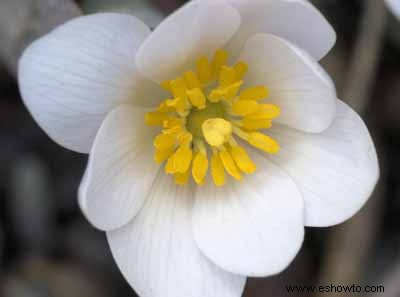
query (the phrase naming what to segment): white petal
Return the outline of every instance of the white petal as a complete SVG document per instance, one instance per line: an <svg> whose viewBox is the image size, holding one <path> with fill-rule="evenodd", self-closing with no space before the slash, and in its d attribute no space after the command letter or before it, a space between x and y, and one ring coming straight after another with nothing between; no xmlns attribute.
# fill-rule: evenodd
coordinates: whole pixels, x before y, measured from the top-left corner
<svg viewBox="0 0 400 297"><path fill-rule="evenodd" d="M139 296L146 297L240 297L244 289L245 277L237 276L224 271L207 260L198 249L193 239L191 228L191 212L193 204L193 193L189 187L179 187L175 185L171 177L160 172L145 205L137 217L128 225L118 230L106 233L115 259L123 274Z"/></svg>
<svg viewBox="0 0 400 297"><path fill-rule="evenodd" d="M389 8L396 17L400 18L400 0L385 0Z"/></svg>
<svg viewBox="0 0 400 297"><path fill-rule="evenodd" d="M81 209L93 225L101 230L110 230L118 228L129 222L138 212L142 206L149 192L159 167L152 158L152 142L154 134L152 129L144 125L145 110L126 105L120 105L107 116L96 137L89 158L89 163L79 191Z"/></svg>
<svg viewBox="0 0 400 297"><path fill-rule="evenodd" d="M211 55L216 50L224 46L236 31L240 24L240 17L237 11L227 4L225 0L205 0L190 2L163 21L143 44L138 51L137 60L138 67L143 74L154 81L159 82L177 77L190 68L198 57L202 55Z"/></svg>
<svg viewBox="0 0 400 297"><path fill-rule="evenodd" d="M19 66L19 81L21 93L25 103L35 119L54 141L72 150L87 153L90 149L92 142L99 127L106 114L114 107L123 102L132 102L142 105L149 105L160 97L157 93L160 88L140 75L136 69L135 62L135 56L137 49L150 32L147 26L137 19L131 16L120 14L105 13L86 16L75 19L61 26L49 34L30 45L21 58Z"/></svg>
<svg viewBox="0 0 400 297"><path fill-rule="evenodd" d="M362 207L369 197L377 181L379 174L376 152L368 130L358 115L349 107L342 102L338 100L338 114L331 127L319 135L303 133L283 127L274 127L270 133L281 144L281 151L270 158L279 165L293 178L302 193L305 200L305 224L309 226L328 226L340 223L351 217Z"/></svg>
<svg viewBox="0 0 400 297"><path fill-rule="evenodd" d="M239 59L249 64L249 72L246 77L246 82L247 86L264 85L270 89L270 94L268 102L277 104L281 109L281 116L275 121L308 132L320 132L329 127L335 117L336 111L336 93L335 88L330 78L317 62L312 59L308 54L286 41L273 35L265 34L257 34L248 41Z"/></svg>
<svg viewBox="0 0 400 297"><path fill-rule="evenodd" d="M87 214L86 199L86 193L88 185L88 168L86 168L80 184L78 190L78 204L81 210L87 218L86 212Z"/></svg>
<svg viewBox="0 0 400 297"><path fill-rule="evenodd" d="M246 176L241 183L230 180L229 184L219 188L210 183L198 190L194 211L193 224L195 240L203 253L216 264L224 269L233 273L250 276L266 276L278 273L287 267L296 255L302 244L304 232L303 220L303 200L296 186L286 173L281 170L272 163L255 154L251 155L258 167L256 173L250 176Z"/></svg>
<svg viewBox="0 0 400 297"><path fill-rule="evenodd" d="M245 43L253 34L260 33L270 33L288 40L306 51L318 60L325 56L333 46L336 40L336 35L334 30L321 13L307 1L299 0L229 0L236 9L240 12L242 20L242 24L237 33L232 40L228 48L234 53L239 52Z"/></svg>

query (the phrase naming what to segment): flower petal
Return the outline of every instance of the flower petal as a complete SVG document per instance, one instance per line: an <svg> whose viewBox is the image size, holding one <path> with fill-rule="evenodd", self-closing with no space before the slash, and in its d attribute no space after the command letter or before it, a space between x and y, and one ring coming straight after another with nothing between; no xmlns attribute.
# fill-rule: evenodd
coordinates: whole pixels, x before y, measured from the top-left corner
<svg viewBox="0 0 400 297"><path fill-rule="evenodd" d="M168 79L172 79L180 75L183 71L187 71L193 64L198 57L204 55L211 55L216 50L224 46L236 31L240 24L240 17L237 11L229 5L223 0L204 0L190 2L174 13L161 23L139 49L136 61L139 69L145 76L157 82L161 82Z"/></svg>
<svg viewBox="0 0 400 297"><path fill-rule="evenodd" d="M127 105L121 105L115 109L107 116L96 137L89 158L89 163L79 191L81 209L93 225L101 230L111 230L121 227L133 218L141 208L149 192L158 170L157 166L152 158L152 140L155 135L151 129L144 124L144 110Z"/></svg>
<svg viewBox="0 0 400 297"><path fill-rule="evenodd" d="M385 0L389 8L396 17L400 19L400 1L398 0Z"/></svg>
<svg viewBox="0 0 400 297"><path fill-rule="evenodd" d="M172 178L160 172L145 205L137 217L130 223L121 229L107 233L110 246L115 259L125 277L140 296L151 297L240 297L244 289L245 277L237 276L224 271L207 260L198 249L193 239L191 228L191 212L193 204L193 194L190 187L180 187L175 185Z"/></svg>
<svg viewBox="0 0 400 297"><path fill-rule="evenodd" d="M195 239L201 251L212 261L224 269L233 273L250 276L268 276L282 271L294 258L301 246L304 232L303 221L303 200L296 186L287 174L273 164L255 153L251 156L259 169L252 175L245 178L239 183L230 179L231 183L221 187L216 187L210 182L198 190L194 209L193 226Z"/></svg>
<svg viewBox="0 0 400 297"><path fill-rule="evenodd" d="M246 84L249 86L264 85L270 89L270 94L267 101L278 105L281 109L281 116L274 121L294 128L308 132L320 132L329 127L335 117L336 111L336 93L335 88L331 80L324 70L305 52L286 41L278 37L267 34L257 34L248 41L239 59L249 64L249 71L246 77Z"/></svg>
<svg viewBox="0 0 400 297"><path fill-rule="evenodd" d="M237 33L230 43L228 48L234 53L239 52L245 43L253 34L260 33L270 33L288 40L306 51L316 59L318 60L325 56L333 46L336 40L336 34L334 30L321 13L312 5L308 1L300 0L229 0L234 7L239 11L242 19L242 24Z"/></svg>
<svg viewBox="0 0 400 297"><path fill-rule="evenodd" d="M83 176L80 183L78 190L78 204L81 210L87 218L86 196L87 198L86 193L88 185L88 168L86 168Z"/></svg>
<svg viewBox="0 0 400 297"><path fill-rule="evenodd" d="M272 127L270 134L281 144L281 151L276 155L268 157L281 166L294 180L302 193L305 200L305 225L310 226L328 226L340 223L354 215L365 203L373 190L379 175L379 170L375 148L365 124L355 112L343 102L338 101L338 114L331 127L319 135L302 133L285 127Z"/></svg>
<svg viewBox="0 0 400 297"><path fill-rule="evenodd" d="M135 62L135 55L138 47L150 33L149 28L136 18L127 15L110 13L103 13L86 16L75 19L61 26L47 35L30 45L21 58L19 66L19 81L21 93L25 103L35 119L54 141L72 150L87 153L90 149L92 142L99 127L106 114L114 107L124 102L130 102L148 106L154 103L159 97L157 93L160 88L140 75L136 69Z"/></svg>

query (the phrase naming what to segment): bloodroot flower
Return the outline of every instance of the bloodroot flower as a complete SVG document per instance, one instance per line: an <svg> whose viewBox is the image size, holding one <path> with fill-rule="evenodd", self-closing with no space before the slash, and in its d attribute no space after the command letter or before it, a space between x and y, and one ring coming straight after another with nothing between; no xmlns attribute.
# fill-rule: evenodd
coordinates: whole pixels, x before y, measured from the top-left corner
<svg viewBox="0 0 400 297"><path fill-rule="evenodd" d="M79 201L83 212L94 226L105 231L115 260L129 283L143 297L241 297L247 276L260 277L276 274L287 267L301 247L305 226L328 226L340 223L354 215L370 196L379 175L376 152L368 131L360 117L337 97L333 83L317 61L329 51L335 42L335 33L325 19L307 0L196 0L190 2L162 22L153 32L135 17L119 14L98 14L86 16L68 22L32 44L20 60L19 83L24 101L35 119L54 141L71 150L89 154L89 163L79 190Z"/></svg>

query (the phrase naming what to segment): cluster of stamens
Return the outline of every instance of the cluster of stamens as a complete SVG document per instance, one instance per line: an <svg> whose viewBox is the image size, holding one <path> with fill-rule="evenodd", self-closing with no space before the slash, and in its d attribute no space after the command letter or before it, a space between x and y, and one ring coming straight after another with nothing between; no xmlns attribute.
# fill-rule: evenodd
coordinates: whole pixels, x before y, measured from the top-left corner
<svg viewBox="0 0 400 297"><path fill-rule="evenodd" d="M224 186L226 179L225 172L237 180L242 180L242 174L251 174L256 170L256 166L249 156L246 149L237 142L238 138L263 151L272 154L279 152L279 145L275 140L259 131L271 127L273 119L280 115L280 109L275 105L260 102L268 98L268 89L264 86L255 86L240 91L248 66L243 62L239 62L232 67L227 66L228 54L222 50L218 50L211 61L206 57L200 57L197 61L196 70L185 72L182 76L175 79L163 82L161 86L172 93L173 97L165 100L153 111L146 114L145 124L162 127L162 131L154 140L155 151L154 156L155 161L160 164L165 162L165 173L174 175L176 184L183 185L187 183L191 175L196 183L200 185L204 183L210 165L212 177L217 186ZM211 154L211 165L209 161L208 154Z"/></svg>

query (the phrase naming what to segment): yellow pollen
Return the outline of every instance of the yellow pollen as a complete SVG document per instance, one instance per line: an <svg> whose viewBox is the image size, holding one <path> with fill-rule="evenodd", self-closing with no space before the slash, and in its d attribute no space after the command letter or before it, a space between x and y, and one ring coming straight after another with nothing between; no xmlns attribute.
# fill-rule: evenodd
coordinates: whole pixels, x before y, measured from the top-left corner
<svg viewBox="0 0 400 297"><path fill-rule="evenodd" d="M253 173L258 169L246 150L244 142L268 154L275 154L279 152L279 143L262 131L272 127L273 120L280 116L280 108L273 104L268 103L269 90L266 86L258 85L242 89L246 74L249 70L246 62L240 61L232 66L228 65L228 53L223 50L217 50L211 60L206 55L198 58L195 69L190 69L178 77L162 82L161 87L171 93L171 97L163 101L153 111L146 113L145 120L146 125L160 127L161 131L154 139L154 159L156 163L161 164L165 162L165 173L173 176L177 185L186 185L192 179L199 186L206 183L209 170L213 181L216 186L224 186L228 177L239 181L243 179L244 175ZM238 138L242 140L241 144L237 143Z"/></svg>

